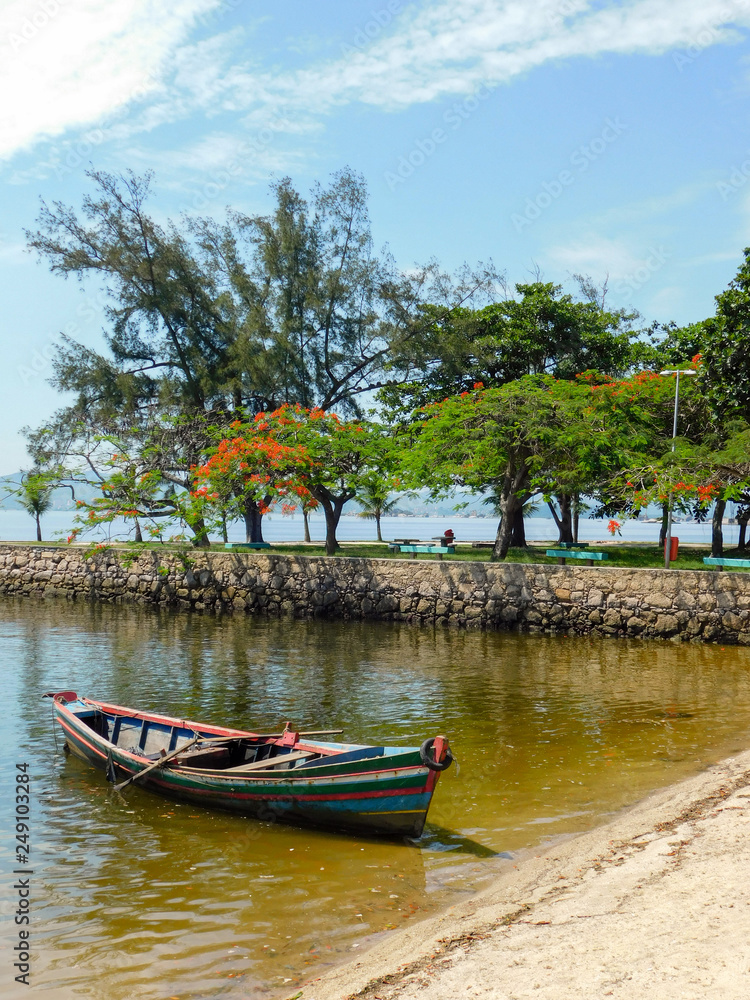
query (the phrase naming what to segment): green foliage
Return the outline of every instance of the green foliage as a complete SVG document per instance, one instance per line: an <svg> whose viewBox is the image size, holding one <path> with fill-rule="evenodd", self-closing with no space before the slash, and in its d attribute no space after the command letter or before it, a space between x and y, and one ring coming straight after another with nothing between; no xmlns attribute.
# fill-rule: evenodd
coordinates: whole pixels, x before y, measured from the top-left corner
<svg viewBox="0 0 750 1000"><path fill-rule="evenodd" d="M379 542L383 541L381 531L381 518L389 513L397 507L403 495L393 495L393 489L394 481L393 476L387 474L381 462L381 467L364 473L361 478L355 499L364 508L358 513L359 517L376 521L376 537ZM394 463L390 463L392 472Z"/></svg>
<svg viewBox="0 0 750 1000"><path fill-rule="evenodd" d="M547 375L568 380L589 369L606 372L612 377L622 375L637 363L640 353L633 324L635 314L605 309L606 289L598 299L590 283L580 278L584 294L583 301L576 301L558 285L539 281L515 286L516 295L474 311L465 308L457 309L446 315L433 307L425 307L424 314L430 322L429 333L412 347L409 359L412 377L403 384L396 383L381 390L381 398L393 409L412 408L468 389L478 380L488 387L497 387L529 375Z"/></svg>
<svg viewBox="0 0 750 1000"><path fill-rule="evenodd" d="M51 509L53 501L52 496L54 490L59 483L59 475L53 472L43 472L36 469L22 475L20 487L13 493L24 510L36 521L37 541L42 542L41 523L41 517Z"/></svg>
<svg viewBox="0 0 750 1000"><path fill-rule="evenodd" d="M716 297L716 315L702 324L701 337L702 371L701 376L704 391L715 412L721 416L734 414L750 419L750 321L750 247L744 250L744 258L735 277L730 283L727 289Z"/></svg>
<svg viewBox="0 0 750 1000"><path fill-rule="evenodd" d="M575 381L556 380L546 376L527 376L496 389L479 387L425 408L418 426L409 428L414 441L404 460L411 485L429 485L435 496L444 495L456 486L494 494L501 517L494 557L505 558L509 545L514 515L533 494L542 493L546 498L556 491L569 494L592 493L627 462L629 457L647 443L647 419L630 387L589 374Z"/></svg>
<svg viewBox="0 0 750 1000"><path fill-rule="evenodd" d="M53 385L74 399L42 427L29 432L29 447L38 465L65 464L70 476L102 482L111 475L102 465L101 438L117 439L143 472L154 472L177 490L194 494L193 470L205 461L213 444L211 425L226 436L232 423L284 405L318 406L357 415L361 396L380 383L388 361L419 340L426 328L420 304L428 297L447 313L493 283L492 268L464 272L453 282L432 263L402 274L389 255L374 252L363 177L344 169L305 201L286 178L272 185L276 208L268 217L230 213L225 224L206 219L161 225L146 211L152 177L90 171L94 192L84 198L80 213L62 203L43 204L36 231L27 233L29 244L56 274L103 284L109 297L106 349L97 350L62 337L53 365ZM205 544L206 530L200 517L186 518L198 543ZM261 518L256 501L248 498L244 519Z"/></svg>

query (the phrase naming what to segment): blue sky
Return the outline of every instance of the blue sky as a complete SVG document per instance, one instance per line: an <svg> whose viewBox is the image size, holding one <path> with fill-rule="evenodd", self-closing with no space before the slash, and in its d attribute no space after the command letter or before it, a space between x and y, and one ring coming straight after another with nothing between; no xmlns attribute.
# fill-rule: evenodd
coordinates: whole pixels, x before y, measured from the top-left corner
<svg viewBox="0 0 750 1000"><path fill-rule="evenodd" d="M573 272L609 280L611 305L637 307L645 320L692 322L713 312L713 297L733 278L748 240L750 197L750 0L461 0L170 0L12 0L0 10L0 85L7 98L0 114L0 169L4 196L0 227L0 266L3 278L0 474L29 466L19 428L39 423L63 401L47 383L52 346L61 330L90 345L101 344L102 290L57 278L24 250L23 228L33 227L41 198L78 205L89 187L85 169L155 171L152 213L161 219L185 213L221 216L228 205L254 214L269 208L268 180L289 174L302 191L347 164L366 176L376 242L388 245L403 268L436 257L448 269L491 258L512 282L527 280L535 270L573 290Z"/></svg>

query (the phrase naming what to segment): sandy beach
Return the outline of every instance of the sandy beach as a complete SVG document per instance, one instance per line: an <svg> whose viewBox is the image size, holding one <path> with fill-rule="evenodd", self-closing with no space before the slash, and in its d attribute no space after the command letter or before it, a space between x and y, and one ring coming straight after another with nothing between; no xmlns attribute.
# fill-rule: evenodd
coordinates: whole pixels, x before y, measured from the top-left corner
<svg viewBox="0 0 750 1000"><path fill-rule="evenodd" d="M603 998L668 1000L714 998L745 1000L750 996L750 750L681 783L654 794L608 824L524 860L475 897L384 939L356 961L334 970L291 995L301 1000L457 1000L461 998L492 998L496 1000L589 1000Z"/></svg>

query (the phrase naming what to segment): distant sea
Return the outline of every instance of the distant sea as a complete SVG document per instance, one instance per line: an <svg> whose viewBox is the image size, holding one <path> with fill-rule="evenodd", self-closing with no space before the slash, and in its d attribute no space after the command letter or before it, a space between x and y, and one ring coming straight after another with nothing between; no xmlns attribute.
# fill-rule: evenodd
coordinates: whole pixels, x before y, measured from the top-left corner
<svg viewBox="0 0 750 1000"><path fill-rule="evenodd" d="M388 540L397 538L432 539L451 527L458 541L493 540L497 525L493 518L436 516L384 517L381 522L383 539ZM267 542L301 542L303 535L303 523L300 515L285 516L278 514L263 518L263 535ZM0 540L24 541L36 538L34 520L21 510L0 510ZM343 515L337 533L340 541L375 541L375 522L352 515ZM73 511L52 511L41 519L44 540L64 540L73 525ZM626 520L622 526L620 540L636 542L658 541L660 524ZM559 535L552 518L528 518L526 522L526 536L531 541L555 541ZM685 542L710 544L711 523L696 524L678 523L673 526L673 534ZM582 541L603 542L613 539L607 529L608 520L583 519L580 523L579 537ZM108 527L109 534L100 529L99 533L83 537L101 540L109 537L113 540L126 538L133 525L116 522ZM321 514L310 518L311 539L322 542L325 537L325 522ZM738 542L738 525L724 525L724 542L730 547ZM229 525L229 541L244 541L244 526L240 523Z"/></svg>

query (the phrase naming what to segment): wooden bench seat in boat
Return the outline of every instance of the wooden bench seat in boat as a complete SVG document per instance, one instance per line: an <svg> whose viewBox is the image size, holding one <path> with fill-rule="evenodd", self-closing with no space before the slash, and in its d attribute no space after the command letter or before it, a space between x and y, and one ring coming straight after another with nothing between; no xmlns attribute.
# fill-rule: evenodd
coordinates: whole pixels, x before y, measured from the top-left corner
<svg viewBox="0 0 750 1000"><path fill-rule="evenodd" d="M248 771L261 770L268 770L272 769L313 756L312 751L296 751L291 753L254 762L249 762L229 768L222 769L224 773L243 773Z"/></svg>

